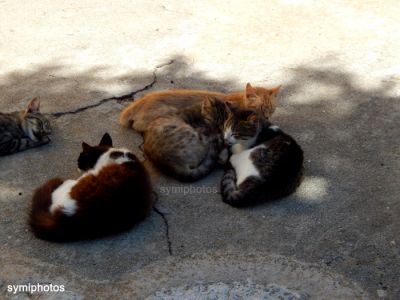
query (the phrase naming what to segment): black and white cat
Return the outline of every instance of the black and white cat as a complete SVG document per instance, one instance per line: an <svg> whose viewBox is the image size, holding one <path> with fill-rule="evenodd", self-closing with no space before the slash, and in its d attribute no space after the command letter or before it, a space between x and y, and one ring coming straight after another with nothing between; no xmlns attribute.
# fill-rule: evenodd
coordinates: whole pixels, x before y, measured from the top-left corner
<svg viewBox="0 0 400 300"><path fill-rule="evenodd" d="M228 116L224 124L224 139L231 153L227 167L221 183L221 190L224 202L233 206L245 206L286 196L294 192L301 182L304 173L303 160L303 150L291 136L285 133L277 126L272 124L261 115L252 111L236 109L226 106Z"/></svg>
<svg viewBox="0 0 400 300"><path fill-rule="evenodd" d="M145 218L151 209L153 200L153 194L149 175L142 163L129 150L122 148L113 148L111 137L106 133L98 146L89 146L86 142L82 144L83 150L79 157L78 166L85 172L77 179L64 180L59 178L53 178L34 192L29 222L33 231L39 238L57 241L64 241L96 237L127 230Z"/></svg>

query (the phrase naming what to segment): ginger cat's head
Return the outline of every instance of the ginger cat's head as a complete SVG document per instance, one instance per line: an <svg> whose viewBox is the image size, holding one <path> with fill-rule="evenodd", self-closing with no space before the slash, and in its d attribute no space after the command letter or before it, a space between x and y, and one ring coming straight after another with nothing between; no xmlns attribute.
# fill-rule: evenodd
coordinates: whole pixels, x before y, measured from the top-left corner
<svg viewBox="0 0 400 300"><path fill-rule="evenodd" d="M273 88L252 87L250 83L247 83L245 91L245 95L244 100L243 107L247 109L253 109L251 110L257 109L263 114L265 118L269 118L272 115L276 108L276 96L282 86L278 86Z"/></svg>

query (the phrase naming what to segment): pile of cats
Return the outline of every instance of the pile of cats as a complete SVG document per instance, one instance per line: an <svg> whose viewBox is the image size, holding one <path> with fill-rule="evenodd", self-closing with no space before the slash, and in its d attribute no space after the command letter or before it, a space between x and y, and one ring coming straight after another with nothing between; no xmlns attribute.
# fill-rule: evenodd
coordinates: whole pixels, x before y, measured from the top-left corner
<svg viewBox="0 0 400 300"><path fill-rule="evenodd" d="M292 137L269 121L276 108L276 97L281 87L269 89L247 85L244 91L226 94L206 91L188 90L178 90L150 93L132 103L122 111L119 120L122 127L129 127L143 134L145 154L154 165L166 174L182 181L193 181L203 178L219 165L226 169L220 183L223 202L235 207L246 206L279 198L293 193L300 184L304 173L302 149ZM28 222L37 237L55 241L65 241L102 236L128 230L148 216L153 204L154 194L149 174L145 167L130 150L123 148L114 148L110 135L105 133L98 146L91 146L84 142L78 160L78 168L84 173L76 179L53 178L34 191ZM10 154L49 143L51 131L49 120L39 111L40 101L35 97L25 110L5 114L0 112L0 155Z"/></svg>
<svg viewBox="0 0 400 300"><path fill-rule="evenodd" d="M294 139L268 120L276 108L276 97L280 87L269 89L253 87L248 83L244 92L225 94L204 91L182 90L151 93L137 100L123 110L120 116L120 124L143 133L145 154L161 171L182 181L191 181L200 179L213 170L218 163L225 166L225 173L221 182L221 192L223 201L233 206L244 206L285 196L295 191L301 182L304 170L303 163L303 151Z"/></svg>

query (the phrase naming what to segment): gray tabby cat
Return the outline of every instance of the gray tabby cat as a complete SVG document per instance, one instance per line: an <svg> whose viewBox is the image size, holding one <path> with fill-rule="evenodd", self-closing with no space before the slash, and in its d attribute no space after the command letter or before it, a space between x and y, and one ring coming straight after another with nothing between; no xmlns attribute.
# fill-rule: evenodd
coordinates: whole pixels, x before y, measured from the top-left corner
<svg viewBox="0 0 400 300"><path fill-rule="evenodd" d="M272 124L261 115L250 111L231 109L227 105L228 117L224 125L224 138L230 149L232 154L229 158L229 162L221 183L221 190L224 202L233 206L245 206L286 196L292 193L300 184L304 173L303 160L303 152L301 148L292 137L285 133L277 126Z"/></svg>
<svg viewBox="0 0 400 300"><path fill-rule="evenodd" d="M167 174L183 181L193 181L201 178L209 173L217 163L219 153L223 146L222 133L222 128L224 117L224 103L211 97L206 97L201 106L196 104L177 113L159 117L150 123L144 134L144 151L147 157L159 168Z"/></svg>
<svg viewBox="0 0 400 300"><path fill-rule="evenodd" d="M26 110L22 111L17 111L9 113L0 113L0 156L14 153L49 143L50 139L49 136L51 132L51 128L48 119L43 116L40 112L40 101L37 97L31 100Z"/></svg>

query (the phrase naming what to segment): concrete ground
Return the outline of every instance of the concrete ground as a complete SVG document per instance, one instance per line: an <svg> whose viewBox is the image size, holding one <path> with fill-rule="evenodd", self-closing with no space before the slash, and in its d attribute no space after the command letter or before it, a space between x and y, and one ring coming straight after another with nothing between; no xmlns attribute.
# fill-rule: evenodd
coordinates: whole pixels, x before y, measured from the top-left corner
<svg viewBox="0 0 400 300"><path fill-rule="evenodd" d="M0 299L9 299L261 299L357 299L400 299L400 203L399 199L400 153L399 125L400 107L400 4L396 1L316 1L309 0L256 1L127 1L51 0L36 1L0 0L0 111L23 109L29 97L39 95L42 100L42 111L49 114L55 130L50 145L0 159ZM220 91L241 90L247 81L260 86L284 85L273 121L297 139L305 151L307 174L297 193L282 200L246 209L236 209L222 203L219 191L220 170L191 185L183 184L161 175L146 162L151 170L158 199L156 206L161 213L153 212L149 218L128 233L97 240L65 244L54 244L36 239L28 229L26 218L33 189L54 176L77 177L76 162L82 140L95 145L106 130L112 135L117 146L131 147L140 157L141 137L131 130L120 128L117 121L122 108L144 93L168 88L201 88ZM8 285L46 283L65 285L67 292L36 294L8 292ZM112 97L129 95L121 100Z"/></svg>

